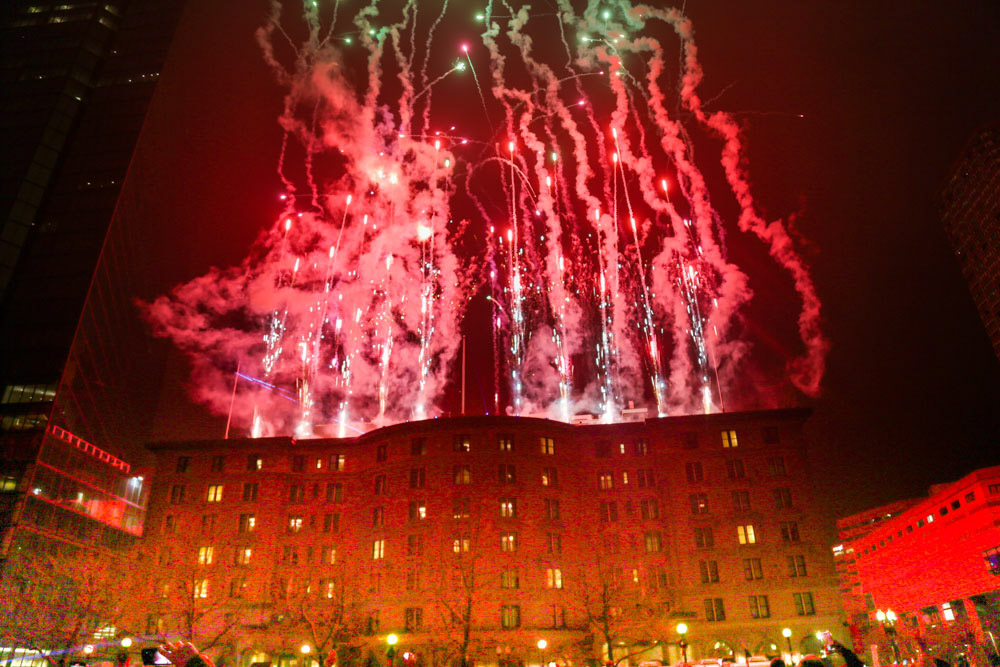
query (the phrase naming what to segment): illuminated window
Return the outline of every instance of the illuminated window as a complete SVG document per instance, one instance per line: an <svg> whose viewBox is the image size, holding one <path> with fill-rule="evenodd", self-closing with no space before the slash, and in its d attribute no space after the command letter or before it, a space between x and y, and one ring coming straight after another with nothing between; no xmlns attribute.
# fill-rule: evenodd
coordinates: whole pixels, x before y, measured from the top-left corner
<svg viewBox="0 0 1000 667"><path fill-rule="evenodd" d="M505 629L512 629L520 627L520 607L517 605L503 605L501 611L501 626Z"/></svg>
<svg viewBox="0 0 1000 667"><path fill-rule="evenodd" d="M712 622L723 621L727 618L726 617L722 598L704 599L705 619Z"/></svg>
<svg viewBox="0 0 1000 667"><path fill-rule="evenodd" d="M321 596L327 599L333 599L336 592L336 583L334 579L320 579L320 592Z"/></svg>
<svg viewBox="0 0 1000 667"><path fill-rule="evenodd" d="M555 451L555 443L553 438L547 437L540 437L541 453L544 455L554 455Z"/></svg>
<svg viewBox="0 0 1000 667"><path fill-rule="evenodd" d="M296 533L300 532L303 526L303 517L298 515L288 516L286 523L286 528L287 532L292 533Z"/></svg>
<svg viewBox="0 0 1000 667"><path fill-rule="evenodd" d="M561 569L557 568L548 568L546 571L546 587L550 589L562 589L563 585Z"/></svg>
<svg viewBox="0 0 1000 667"><path fill-rule="evenodd" d="M736 448L738 445L737 434L735 430L725 430L721 432L722 446L725 448Z"/></svg>
<svg viewBox="0 0 1000 667"><path fill-rule="evenodd" d="M340 513L326 513L323 518L323 533L335 533L339 531Z"/></svg>
<svg viewBox="0 0 1000 667"><path fill-rule="evenodd" d="M209 579L203 579L202 580L196 581L194 587L194 597L199 598L207 598L209 594Z"/></svg>
<svg viewBox="0 0 1000 667"><path fill-rule="evenodd" d="M453 450L457 452L471 452L471 436L468 434L456 434L453 438Z"/></svg>
<svg viewBox="0 0 1000 667"><path fill-rule="evenodd" d="M425 488L426 480L426 470L423 468L415 468L410 470L409 476L410 488L415 489L420 489Z"/></svg>
<svg viewBox="0 0 1000 667"><path fill-rule="evenodd" d="M749 581L763 578L761 559L757 558L743 559L745 579Z"/></svg>
<svg viewBox="0 0 1000 667"><path fill-rule="evenodd" d="M499 450L503 452L512 452L514 448L514 438L512 434L505 434L507 433L498 435L498 442Z"/></svg>
<svg viewBox="0 0 1000 667"><path fill-rule="evenodd" d="M708 512L707 494L703 493L697 493L689 495L689 501L692 514L707 514Z"/></svg>
<svg viewBox="0 0 1000 667"><path fill-rule="evenodd" d="M426 500L414 500L409 502L409 521L419 521L425 519L427 515Z"/></svg>
<svg viewBox="0 0 1000 667"><path fill-rule="evenodd" d="M517 548L517 540L516 533L513 532L501 533L501 550L504 552L514 552Z"/></svg>
<svg viewBox="0 0 1000 667"><path fill-rule="evenodd" d="M636 456L644 456L648 455L648 441L645 439L638 439L633 443L634 447L634 452Z"/></svg>
<svg viewBox="0 0 1000 667"><path fill-rule="evenodd" d="M499 502L499 509L500 517L505 518L512 518L516 517L516 499L512 498L501 498Z"/></svg>
<svg viewBox="0 0 1000 667"><path fill-rule="evenodd" d="M931 523L933 522L935 518L933 514L929 514L926 519L927 523Z"/></svg>
<svg viewBox="0 0 1000 667"><path fill-rule="evenodd" d="M254 514L245 513L240 515L239 522L239 533L249 533L254 531L256 527L256 519Z"/></svg>
<svg viewBox="0 0 1000 667"><path fill-rule="evenodd" d="M426 454L426 438L413 438L411 441L411 456L422 456Z"/></svg>
<svg viewBox="0 0 1000 667"><path fill-rule="evenodd" d="M810 615L815 615L815 609L813 601L813 595L809 592L803 593L793 593L793 600L796 612L799 616Z"/></svg>
<svg viewBox="0 0 1000 667"><path fill-rule="evenodd" d="M955 614L951 604L952 603L946 602L941 605L942 614L944 621L955 621Z"/></svg>
<svg viewBox="0 0 1000 667"><path fill-rule="evenodd" d="M802 577L807 576L806 563L803 555L787 555L788 572L790 577Z"/></svg>
<svg viewBox="0 0 1000 667"><path fill-rule="evenodd" d="M469 465L459 465L453 467L453 480L455 485L466 485L471 483L471 470Z"/></svg>
<svg viewBox="0 0 1000 667"><path fill-rule="evenodd" d="M458 535L453 540L453 553L468 553L471 548L471 541L468 535Z"/></svg>
<svg viewBox="0 0 1000 667"><path fill-rule="evenodd" d="M599 473L598 479L599 485L600 490L611 490L613 487L613 476L612 472L607 471Z"/></svg>
<svg viewBox="0 0 1000 667"><path fill-rule="evenodd" d="M699 570L701 583L715 583L719 582L718 563L714 560L707 561L699 561Z"/></svg>
<svg viewBox="0 0 1000 667"><path fill-rule="evenodd" d="M199 548L197 560L199 565L212 565L214 558L214 546L203 546Z"/></svg>
<svg viewBox="0 0 1000 667"><path fill-rule="evenodd" d="M510 464L500 464L498 468L498 480L500 484L512 484L516 483L516 470L514 465Z"/></svg>
<svg viewBox="0 0 1000 667"><path fill-rule="evenodd" d="M470 514L470 498L457 498L453 500L453 519L468 519Z"/></svg>
<svg viewBox="0 0 1000 667"><path fill-rule="evenodd" d="M334 454L330 456L330 467L329 465L331 471L340 472L344 471L346 463L345 456L344 454Z"/></svg>
<svg viewBox="0 0 1000 667"><path fill-rule="evenodd" d="M768 599L766 595L750 595L749 600L750 614L752 618L770 618L770 613Z"/></svg>
<svg viewBox="0 0 1000 667"><path fill-rule="evenodd" d="M0 478L0 492L11 492L16 490L17 486L17 478L12 474L8 474Z"/></svg>
<svg viewBox="0 0 1000 667"><path fill-rule="evenodd" d="M341 502L343 499L343 485L340 483L327 483L326 488L326 502Z"/></svg>
<svg viewBox="0 0 1000 667"><path fill-rule="evenodd" d="M800 537L797 522L790 521L788 522L781 522L779 525L782 538L782 541L787 542L800 542Z"/></svg>
<svg viewBox="0 0 1000 667"><path fill-rule="evenodd" d="M247 471L258 471L262 469L263 463L263 459L261 455L257 454L252 454L248 456L247 463Z"/></svg>
<svg viewBox="0 0 1000 667"><path fill-rule="evenodd" d="M645 520L658 519L660 515L658 503L655 499L643 499L641 502L641 517Z"/></svg>
<svg viewBox="0 0 1000 667"><path fill-rule="evenodd" d="M648 532L644 534L645 551L648 553L657 553L662 551L662 534L659 532Z"/></svg>
<svg viewBox="0 0 1000 667"><path fill-rule="evenodd" d="M374 560L380 560L384 558L385 548L385 540L383 539L373 541L373 552L372 550Z"/></svg>
<svg viewBox="0 0 1000 667"><path fill-rule="evenodd" d="M207 498L207 502L221 502L223 494L223 484L218 484L216 485L211 485L208 487Z"/></svg>
<svg viewBox="0 0 1000 667"><path fill-rule="evenodd" d="M754 526L751 524L737 526L739 543L742 545L755 544L756 540Z"/></svg>
<svg viewBox="0 0 1000 667"><path fill-rule="evenodd" d="M541 482L543 486L558 486L558 478L557 469L553 467L543 467L542 471Z"/></svg>
<svg viewBox="0 0 1000 667"><path fill-rule="evenodd" d="M243 483L243 490L242 499L246 502L252 502L257 500L259 488L259 484L255 482L253 483Z"/></svg>
<svg viewBox="0 0 1000 667"><path fill-rule="evenodd" d="M322 564L335 565L337 561L337 552L334 546L326 545L321 552L321 560Z"/></svg>
<svg viewBox="0 0 1000 667"><path fill-rule="evenodd" d="M518 570L515 568L506 568L501 571L500 584L502 589L519 589L519 579Z"/></svg>
<svg viewBox="0 0 1000 667"><path fill-rule="evenodd" d="M252 547L246 546L242 546L236 548L235 555L235 564L240 565L249 565L251 561L253 552Z"/></svg>
<svg viewBox="0 0 1000 667"><path fill-rule="evenodd" d="M687 481L690 482L700 482L704 480L702 466L701 462L690 462L685 465Z"/></svg>
<svg viewBox="0 0 1000 667"><path fill-rule="evenodd" d="M710 548L714 546L714 539L712 527L697 527L694 530L696 548Z"/></svg>
<svg viewBox="0 0 1000 667"><path fill-rule="evenodd" d="M745 479L745 472L744 465L742 460L726 460L726 469L728 478L732 480L741 479Z"/></svg>

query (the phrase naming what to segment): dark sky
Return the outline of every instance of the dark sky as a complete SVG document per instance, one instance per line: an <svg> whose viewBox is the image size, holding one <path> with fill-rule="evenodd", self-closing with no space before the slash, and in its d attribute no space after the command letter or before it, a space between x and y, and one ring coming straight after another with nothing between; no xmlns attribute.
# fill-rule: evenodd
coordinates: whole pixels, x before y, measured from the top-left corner
<svg viewBox="0 0 1000 667"><path fill-rule="evenodd" d="M950 481L978 466L1000 464L1000 365L992 351L937 216L937 195L947 173L976 127L1000 117L1000 40L994 39L1000 8L996 2L908 2L687 2L706 75L701 94L713 107L734 112L745 125L751 179L762 210L769 218L793 216L824 307L825 330L832 342L824 388L809 427L815 465L838 513L857 510L872 504L925 493L928 484ZM150 264L162 279L162 289L204 273L208 266L239 263L253 239L278 214L276 165L280 93L264 66L252 34L265 17L266 2L201 0L191 3L161 82L138 158L157 181L150 195L150 232L164 253ZM154 438L218 437L225 423L184 401L185 364L174 358L169 369ZM799 304L767 295L786 292L781 274L753 271L759 253L731 244L730 255L750 272L759 299L747 314L748 326L766 332L774 317L794 321ZM760 335L757 345L762 364L782 362L789 342ZM474 362L469 373L480 373L488 385L492 370ZM470 20L465 37L476 36Z"/></svg>

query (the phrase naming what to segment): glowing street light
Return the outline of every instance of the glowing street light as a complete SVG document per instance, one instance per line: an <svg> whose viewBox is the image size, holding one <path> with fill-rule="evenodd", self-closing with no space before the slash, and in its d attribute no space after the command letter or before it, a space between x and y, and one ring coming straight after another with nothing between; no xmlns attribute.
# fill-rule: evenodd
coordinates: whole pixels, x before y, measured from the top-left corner
<svg viewBox="0 0 1000 667"><path fill-rule="evenodd" d="M537 648L538 646L539 650L544 650L547 646L547 641L544 639L540 639L537 643Z"/></svg>
<svg viewBox="0 0 1000 667"><path fill-rule="evenodd" d="M312 652L310 651L312 650L310 645L308 644L304 644L302 645L301 645L299 650L302 655L307 655Z"/></svg>
<svg viewBox="0 0 1000 667"><path fill-rule="evenodd" d="M395 646L398 642L398 636L394 634L389 634L386 639L388 645L393 646Z"/></svg>
<svg viewBox="0 0 1000 667"><path fill-rule="evenodd" d="M92 654L94 650L94 646L90 644L88 644L83 647L83 653L87 655L88 655Z"/></svg>
<svg viewBox="0 0 1000 667"><path fill-rule="evenodd" d="M120 644L123 648L128 648L132 645L133 641L130 637L123 637L125 638L121 639Z"/></svg>
<svg viewBox="0 0 1000 667"><path fill-rule="evenodd" d="M880 608L876 613L876 617L882 626L885 633L890 642L893 653L894 662L898 664L899 660L898 649L895 637L896 633L895 625L897 618L896 614L890 609L884 612Z"/></svg>
<svg viewBox="0 0 1000 667"><path fill-rule="evenodd" d="M386 654L388 661L388 667L392 667L394 658L396 653L395 645L397 644L398 640L398 636L395 634L390 634L386 637L386 641L389 646Z"/></svg>
<svg viewBox="0 0 1000 667"><path fill-rule="evenodd" d="M789 662L793 661L792 660L792 647L790 639L792 633L791 629L786 627L782 630L782 634L786 640L788 651Z"/></svg>
<svg viewBox="0 0 1000 667"><path fill-rule="evenodd" d="M687 659L686 648L687 650L686 634L688 630L687 624L680 623L676 626L676 630L680 637L679 645L682 651L682 662L686 663Z"/></svg>

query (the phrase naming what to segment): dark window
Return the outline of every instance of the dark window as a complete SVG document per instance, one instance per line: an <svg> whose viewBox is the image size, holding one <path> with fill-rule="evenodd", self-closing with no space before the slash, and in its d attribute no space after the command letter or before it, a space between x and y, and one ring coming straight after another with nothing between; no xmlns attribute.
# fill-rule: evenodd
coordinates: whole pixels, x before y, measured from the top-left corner
<svg viewBox="0 0 1000 667"><path fill-rule="evenodd" d="M737 490L732 492L733 503L735 511L740 512L746 512L751 510L749 492L745 490Z"/></svg>
<svg viewBox="0 0 1000 667"><path fill-rule="evenodd" d="M385 508L380 506L373 508L372 519L372 523L373 527L383 527L385 524Z"/></svg>
<svg viewBox="0 0 1000 667"><path fill-rule="evenodd" d="M702 466L701 462L688 462L685 467L687 480L689 482L700 482L704 480Z"/></svg>
<svg viewBox="0 0 1000 667"><path fill-rule="evenodd" d="M556 533L548 533L547 537L548 549L548 553L561 553L561 535Z"/></svg>
<svg viewBox="0 0 1000 667"><path fill-rule="evenodd" d="M407 556L423 556L423 535L409 535L407 539Z"/></svg>
<svg viewBox="0 0 1000 667"><path fill-rule="evenodd" d="M379 475L374 478L374 491L373 491L375 495L385 495L388 493L387 486L387 477L384 475Z"/></svg>
<svg viewBox="0 0 1000 667"><path fill-rule="evenodd" d="M211 472L222 472L223 470L225 457L220 455L212 456L211 463Z"/></svg>
<svg viewBox="0 0 1000 667"><path fill-rule="evenodd" d="M703 493L697 493L689 495L689 500L692 514L708 514L708 509L707 494Z"/></svg>
<svg viewBox="0 0 1000 667"><path fill-rule="evenodd" d="M762 436L765 444L775 444L779 443L779 429L775 426L765 426L762 430Z"/></svg>
<svg viewBox="0 0 1000 667"><path fill-rule="evenodd" d="M699 561L699 570L701 583L714 583L719 582L718 564L716 560L703 561Z"/></svg>
<svg viewBox="0 0 1000 667"><path fill-rule="evenodd" d="M387 443L383 443L376 446L376 462L383 462L387 460L388 447Z"/></svg>
<svg viewBox="0 0 1000 667"><path fill-rule="evenodd" d="M705 617L707 621L724 621L726 617L722 598L704 599Z"/></svg>
<svg viewBox="0 0 1000 667"><path fill-rule="evenodd" d="M696 527L694 530L696 547L701 548L710 548L714 546L714 535L711 527Z"/></svg>
<svg viewBox="0 0 1000 667"><path fill-rule="evenodd" d="M343 485L340 483L327 483L326 488L326 502L341 502L343 499Z"/></svg>
<svg viewBox="0 0 1000 667"><path fill-rule="evenodd" d="M682 444L683 448L688 449L697 449L699 444L698 439L698 432L689 432L683 434L682 439Z"/></svg>
<svg viewBox="0 0 1000 667"><path fill-rule="evenodd" d="M243 496L242 494L243 501L251 502L257 500L259 487L259 483L253 482L255 483L244 483L243 486Z"/></svg>
<svg viewBox="0 0 1000 667"><path fill-rule="evenodd" d="M663 544L661 532L648 532L644 534L644 539L645 551L648 553L659 553L662 549Z"/></svg>
<svg viewBox="0 0 1000 667"><path fill-rule="evenodd" d="M807 615L815 615L815 609L812 594L808 591L803 593L793 593L793 599L796 612L799 616Z"/></svg>
<svg viewBox="0 0 1000 667"><path fill-rule="evenodd" d="M658 503L655 499L643 499L641 502L641 516L643 520L658 519L660 515Z"/></svg>
<svg viewBox="0 0 1000 667"><path fill-rule="evenodd" d="M411 455L416 456L422 456L426 454L426 438L413 438L411 441Z"/></svg>
<svg viewBox="0 0 1000 667"><path fill-rule="evenodd" d="M654 474L652 469L642 469L637 471L638 484L639 488L653 488L655 484Z"/></svg>
<svg viewBox="0 0 1000 667"><path fill-rule="evenodd" d="M411 632L421 631L422 627L423 611L420 607L405 608L405 627L406 631Z"/></svg>
<svg viewBox="0 0 1000 667"><path fill-rule="evenodd" d="M323 524L323 533L333 533L339 531L340 515L337 513L328 513L324 515Z"/></svg>
<svg viewBox="0 0 1000 667"><path fill-rule="evenodd" d="M192 457L186 456L182 456L177 458L176 467L176 473L184 473L188 470L190 463Z"/></svg>
<svg viewBox="0 0 1000 667"><path fill-rule="evenodd" d="M174 504L178 504L183 502L185 497L186 489L185 485L174 485L171 489L170 498L170 502Z"/></svg>
<svg viewBox="0 0 1000 667"><path fill-rule="evenodd" d="M644 456L648 455L648 449L649 451L648 442L646 439L637 439L634 443L634 452L636 456Z"/></svg>
<svg viewBox="0 0 1000 667"><path fill-rule="evenodd" d="M760 558L748 558L743 560L745 579L748 580L763 579L761 560Z"/></svg>
<svg viewBox="0 0 1000 667"><path fill-rule="evenodd" d="M296 455L292 457L292 463L291 467L293 472L304 472L305 468L305 455Z"/></svg>
<svg viewBox="0 0 1000 667"><path fill-rule="evenodd" d="M600 441L595 444L596 456L600 458L605 458L611 456L612 446L611 442L607 441Z"/></svg>
<svg viewBox="0 0 1000 667"><path fill-rule="evenodd" d="M741 479L745 479L745 472L744 465L742 460L726 460L726 469L728 478L732 480Z"/></svg>
<svg viewBox="0 0 1000 667"><path fill-rule="evenodd" d="M787 522L781 522L779 525L783 542L800 542L800 537L797 522L791 521Z"/></svg>
<svg viewBox="0 0 1000 667"><path fill-rule="evenodd" d="M617 507L615 502L600 502L601 521L605 523L618 521Z"/></svg>
<svg viewBox="0 0 1000 667"><path fill-rule="evenodd" d="M772 457L768 459L768 462L771 476L783 476L787 474L784 459L783 457Z"/></svg>
<svg viewBox="0 0 1000 667"><path fill-rule="evenodd" d="M453 501L453 519L468 519L470 514L470 498L455 498Z"/></svg>
<svg viewBox="0 0 1000 667"><path fill-rule="evenodd" d="M425 488L426 474L424 468L415 468L410 470L409 481L410 479L410 488L415 489L420 489Z"/></svg>
<svg viewBox="0 0 1000 667"><path fill-rule="evenodd" d="M516 483L516 470L514 465L510 464L500 464L498 468L498 480L500 484L512 484Z"/></svg>
<svg viewBox="0 0 1000 667"><path fill-rule="evenodd" d="M503 605L501 611L501 624L503 629L512 629L520 627L520 607L517 605Z"/></svg>
<svg viewBox="0 0 1000 667"><path fill-rule="evenodd" d="M554 521L558 521L560 518L560 508L559 501L555 499L546 499L545 501L546 515L547 519Z"/></svg>
<svg viewBox="0 0 1000 667"><path fill-rule="evenodd" d="M752 618L770 618L770 613L768 599L766 595L750 595L749 600L750 614Z"/></svg>
<svg viewBox="0 0 1000 667"><path fill-rule="evenodd" d="M806 563L803 555L789 555L787 558L788 569L790 577L802 577L807 576L806 567Z"/></svg>
<svg viewBox="0 0 1000 667"><path fill-rule="evenodd" d="M303 502L305 498L305 485L298 484L289 486L288 502L294 503Z"/></svg>
<svg viewBox="0 0 1000 667"><path fill-rule="evenodd" d="M782 487L774 489L775 506L780 509L792 507L792 501L789 487Z"/></svg>

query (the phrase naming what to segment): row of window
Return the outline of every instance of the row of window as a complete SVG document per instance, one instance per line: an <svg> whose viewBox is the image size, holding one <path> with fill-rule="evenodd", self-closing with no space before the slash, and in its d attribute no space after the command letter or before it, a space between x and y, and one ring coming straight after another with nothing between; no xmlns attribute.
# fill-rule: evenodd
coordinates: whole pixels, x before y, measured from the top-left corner
<svg viewBox="0 0 1000 667"><path fill-rule="evenodd" d="M712 583L719 583L720 579L718 561L712 560L700 560L699 565L699 574L701 583L705 584ZM804 555L787 555L786 560L786 576L792 578L807 577L806 563ZM764 579L764 570L760 558L742 558L744 578L749 581Z"/></svg>
<svg viewBox="0 0 1000 667"><path fill-rule="evenodd" d="M598 458L609 458L616 451L624 456L630 449L634 456L646 456L649 452L649 441L644 438L636 438L629 444L622 442L615 445L609 440L598 441L595 445L595 453ZM324 469L324 457L301 455L290 456L291 472L304 472ZM456 452L470 452L472 448L472 438L470 434L455 434L452 440L452 450ZM543 455L554 455L556 447L555 439L548 436L540 436L535 439L538 452ZM515 452L515 436L509 432L496 435L498 449L503 452ZM726 449L737 448L739 444L736 430L728 429L720 432L722 447ZM410 456L426 456L428 441L426 437L416 437L411 440ZM345 454L332 454L326 462L326 469L330 471L344 471L346 463ZM246 471L258 471L263 469L263 455L250 453L247 457ZM697 449L699 444L699 433L689 432L680 436L685 449ZM775 444L779 442L778 427L763 427L762 437L765 444ZM375 462L386 462L389 458L389 443L381 443L375 446ZM222 454L211 457L210 468L212 472L223 472L226 459ZM188 472L192 460L191 456L181 456L176 459L176 473Z"/></svg>
<svg viewBox="0 0 1000 667"><path fill-rule="evenodd" d="M689 502L691 513L697 515L704 515L710 512L707 493L694 493L689 495ZM732 502L732 509L738 512L748 512L752 510L750 499L750 492L746 490L735 490L731 492ZM786 487L772 488L774 508L779 509L788 509L793 507L790 488Z"/></svg>
<svg viewBox="0 0 1000 667"><path fill-rule="evenodd" d="M655 477L653 469L640 469L632 476L629 471L620 471L620 479L623 486L633 485L638 488L655 488ZM517 484L517 467L512 464L499 464L497 478L499 485ZM452 480L455 485L468 485L472 483L471 464L453 465ZM408 475L409 489L426 489L427 477L425 468L411 468ZM324 485L326 502L339 502L343 500L343 484L339 482L329 482ZM728 477L732 480L746 479L743 460L727 460L726 465ZM307 484L293 484L288 487L287 502L305 502L307 495ZM554 467L546 466L541 469L540 485L552 487L558 486L558 470ZM688 482L701 482L705 481L701 462L690 462L685 465ZM690 495L693 514L708 513L707 495L703 493ZM616 475L611 471L598 472L597 483L600 490L612 490L615 486ZM258 500L259 482L245 482L242 487L242 500L248 502ZM206 495L206 502L223 502L224 484L208 484ZM373 495L389 495L388 475L376 475L373 484ZM170 502L178 505L186 500L187 487L183 483L171 486ZM788 508L792 506L789 488L774 489L777 508ZM786 474L783 456L768 458L768 463L772 476L782 476ZM749 491L733 491L734 503L739 511L749 511ZM316 500L320 497L321 485L313 482L311 497Z"/></svg>
<svg viewBox="0 0 1000 667"><path fill-rule="evenodd" d="M762 618L770 618L771 614L768 595L751 595L747 597L750 617L755 619ZM709 598L704 600L705 620L712 622L726 621L726 612L723 598ZM816 615L812 592L797 592L792 594L792 601L797 615L801 616Z"/></svg>
<svg viewBox="0 0 1000 667"><path fill-rule="evenodd" d="M932 512L925 517L918 519L916 524L909 524L904 528L899 528L895 534L890 533L884 538L864 549L863 554L867 555L876 551L880 548L892 543L895 539L902 538L906 534L913 533L915 528L922 528L934 522L936 515ZM963 503L961 499L956 499L949 504L941 506L938 511L939 518L946 516L951 512L960 509ZM976 500L975 491L970 491L964 495L965 505ZM988 485L988 493L993 494L1000 494L1000 484Z"/></svg>
<svg viewBox="0 0 1000 667"><path fill-rule="evenodd" d="M751 545L759 543L759 531L754 524L741 524L736 526L736 534L738 543L742 545ZM694 536L695 546L699 548L711 548L715 546L713 526L694 527ZM778 523L782 542L789 543L797 543L801 541L799 529L796 521L785 521Z"/></svg>

